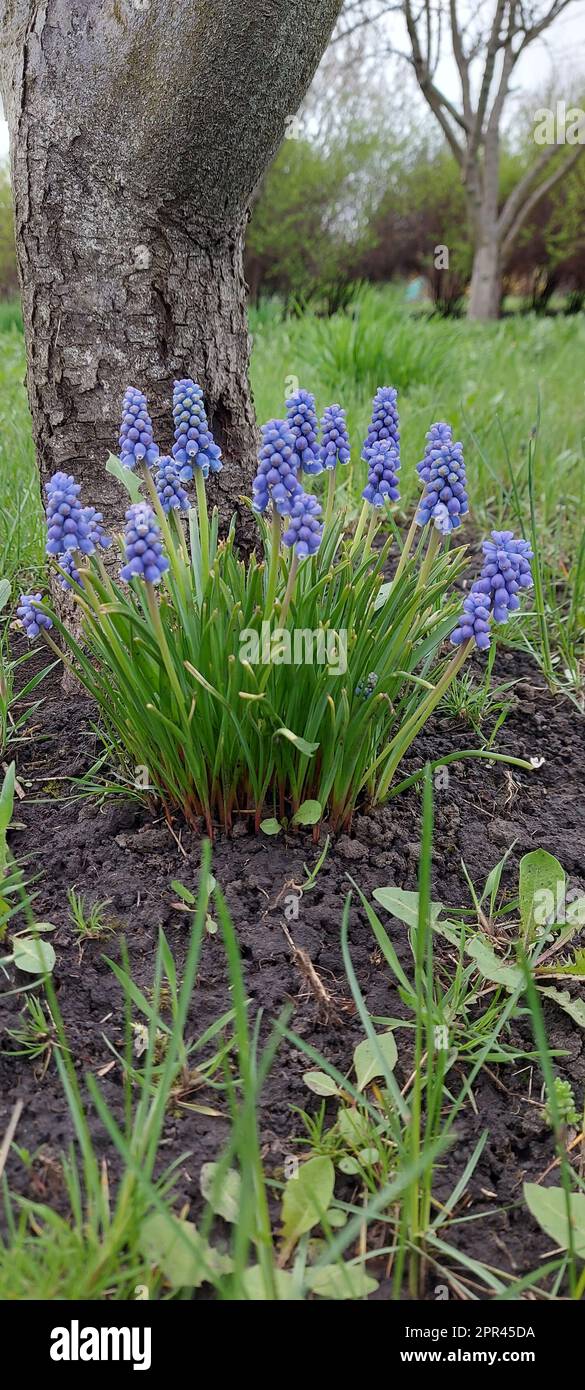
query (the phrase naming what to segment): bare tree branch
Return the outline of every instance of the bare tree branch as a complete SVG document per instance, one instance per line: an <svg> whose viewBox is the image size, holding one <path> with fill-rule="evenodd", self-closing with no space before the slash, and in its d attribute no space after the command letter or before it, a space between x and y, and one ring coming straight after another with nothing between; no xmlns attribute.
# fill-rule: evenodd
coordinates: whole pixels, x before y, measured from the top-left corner
<svg viewBox="0 0 585 1390"><path fill-rule="evenodd" d="M457 0L450 0L450 16L454 56L459 73L461 83L464 115L467 126L471 128L473 116L471 95L469 61L465 54L461 30L460 30L457 12Z"/></svg>
<svg viewBox="0 0 585 1390"><path fill-rule="evenodd" d="M501 43L500 33L505 14L507 0L497 0L497 4L487 48L484 68L475 118L469 146L469 160L473 158L482 140L484 119L492 83L496 59Z"/></svg>
<svg viewBox="0 0 585 1390"><path fill-rule="evenodd" d="M423 55L420 43L416 20L413 14L411 0L405 0L404 8L407 27L412 49L412 61L419 85L424 96L440 124L456 159L462 167L464 162L464 146L459 142L447 116L467 133L465 118L437 87L433 81L427 60ZM425 1L425 11L428 17L430 10L429 0Z"/></svg>
<svg viewBox="0 0 585 1390"><path fill-rule="evenodd" d="M509 196L498 220L498 235L502 242L502 249L504 254L508 253L520 228L538 203L570 170L574 166L585 147L577 145L566 159L560 162L547 178L530 192L535 181L558 151L558 146L552 145L546 149Z"/></svg>

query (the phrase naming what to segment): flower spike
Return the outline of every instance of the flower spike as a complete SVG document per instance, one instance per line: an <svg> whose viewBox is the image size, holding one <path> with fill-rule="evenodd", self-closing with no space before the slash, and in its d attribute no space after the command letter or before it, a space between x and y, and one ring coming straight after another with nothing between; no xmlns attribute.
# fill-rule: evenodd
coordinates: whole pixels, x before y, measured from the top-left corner
<svg viewBox="0 0 585 1390"><path fill-rule="evenodd" d="M399 458L400 440L399 419L397 405L397 390L392 387L380 387L376 393L373 403L373 412L367 436L362 449L362 459L367 462L373 449L377 447L383 441L388 441L394 446Z"/></svg>
<svg viewBox="0 0 585 1390"><path fill-rule="evenodd" d="M327 470L333 469L339 464L346 465L350 459L350 443L345 420L346 412L337 403L326 408L322 420L321 428L322 432L322 441L319 452L320 460L323 468Z"/></svg>
<svg viewBox="0 0 585 1390"><path fill-rule="evenodd" d="M150 469L160 453L158 447L154 442L152 421L148 412L146 397L138 388L128 387L124 396L119 444L121 463L132 471L138 463L144 461Z"/></svg>
<svg viewBox="0 0 585 1390"><path fill-rule="evenodd" d="M74 477L58 471L52 476L47 485L47 522L48 526L46 550L47 554L56 556L63 555L68 551L78 550L85 555L93 554L96 544L96 536L98 535L96 519L98 515L92 508L83 509L79 499L80 485L76 483Z"/></svg>
<svg viewBox="0 0 585 1390"><path fill-rule="evenodd" d="M295 435L284 420L272 420L262 427L263 442L260 450L258 471L252 485L252 506L257 513L264 513L270 499L276 511L282 516L290 515L293 500L302 490L297 475L299 459L296 449Z"/></svg>
<svg viewBox="0 0 585 1390"><path fill-rule="evenodd" d="M21 594L17 614L19 620L28 639L33 640L39 635L42 629L49 631L54 625L50 617L40 610L39 606L42 601L42 593L31 595Z"/></svg>
<svg viewBox="0 0 585 1390"><path fill-rule="evenodd" d="M286 419L295 441L295 451L299 457L301 469L308 474L319 474L323 468L318 441L318 422L315 407L315 397L306 390L300 389L286 401Z"/></svg>
<svg viewBox="0 0 585 1390"><path fill-rule="evenodd" d="M172 458L165 456L159 460L159 465L155 478L155 484L158 497L164 512L168 515L171 510L189 510L190 504L188 495L181 483L179 468Z"/></svg>
<svg viewBox="0 0 585 1390"><path fill-rule="evenodd" d="M126 525L124 535L126 562L120 573L122 579L128 583L133 577L140 577L153 584L158 583L162 575L169 567L169 561L162 553L162 545L159 528L153 510L147 502L140 502L130 507L126 512Z"/></svg>
<svg viewBox="0 0 585 1390"><path fill-rule="evenodd" d="M468 512L468 504L465 467L461 442L454 442L447 434L449 427L436 425L429 430L427 448L424 459L419 466L419 474L426 485L417 514L417 524L423 526L432 521L436 529L445 535L460 526L462 517Z"/></svg>
<svg viewBox="0 0 585 1390"><path fill-rule="evenodd" d="M210 471L214 473L222 470L221 449L214 441L209 427L201 388L189 378L175 382L173 397L173 416L175 423L175 441L172 451L173 456L179 469L179 477L182 482L190 480L193 476L193 467L201 468L204 478L208 477Z"/></svg>
<svg viewBox="0 0 585 1390"><path fill-rule="evenodd" d="M321 543L323 532L323 526L319 521L322 509L316 498L300 490L295 498L289 520L289 525L283 536L283 543L287 546L294 548L296 556L301 559L315 554Z"/></svg>

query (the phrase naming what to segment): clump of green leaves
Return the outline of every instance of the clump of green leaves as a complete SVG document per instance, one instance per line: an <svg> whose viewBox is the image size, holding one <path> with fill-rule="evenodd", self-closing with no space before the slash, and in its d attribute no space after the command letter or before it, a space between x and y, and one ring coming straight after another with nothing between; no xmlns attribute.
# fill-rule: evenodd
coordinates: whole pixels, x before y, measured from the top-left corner
<svg viewBox="0 0 585 1390"><path fill-rule="evenodd" d="M38 1064L37 1076L39 1080L44 1076L50 1062L56 1040L56 1031L49 1008L45 1013L45 1006L33 993L27 997L20 1022L14 1027L7 1030L7 1036L15 1046L7 1050L7 1055L22 1057Z"/></svg>
<svg viewBox="0 0 585 1390"><path fill-rule="evenodd" d="M516 703L512 691L516 682L512 680L494 683L492 678L497 646L494 642L489 650L483 679L479 680L473 672L465 670L455 677L442 699L440 708L454 718L466 722L482 742L483 747L492 747L499 731Z"/></svg>
<svg viewBox="0 0 585 1390"><path fill-rule="evenodd" d="M482 890L476 889L464 865L464 871L473 901L473 909L448 908L439 902L433 903L433 930L444 937L459 954L461 971L465 967L465 975L456 975L457 990L448 1009L458 1027L469 1028L469 1041L473 1049L484 1026L468 1007L482 997L486 980L500 987L502 994L524 991L525 980L522 961L525 954L535 987L541 995L552 999L580 1026L585 1028L585 1005L581 999L548 983L553 980L569 981L582 979L585 974L585 952L580 946L571 953L563 953L585 923L585 897L569 890L564 869L557 859L546 851L538 849L525 855L520 860L518 894L501 903L499 899L502 877L510 852L506 853L489 874ZM391 885L374 890L374 897L390 914L411 928L416 914L416 895ZM499 1007L497 998L492 998L484 1018L487 1027L493 1010ZM499 1048L499 1055L491 1060L506 1060L506 1048ZM461 993L460 980L465 979L465 990ZM523 1054L512 1051L510 1060ZM460 1001L454 1014L453 1007L456 998ZM472 927L468 918L476 919Z"/></svg>
<svg viewBox="0 0 585 1390"><path fill-rule="evenodd" d="M577 1125L581 1118L577 1109L574 1093L570 1081L559 1077L555 1077L554 1086L554 1101L551 1105L550 1097L547 1102L544 1113L547 1124L554 1129L557 1121L563 1126Z"/></svg>
<svg viewBox="0 0 585 1390"><path fill-rule="evenodd" d="M80 938L89 939L100 939L116 930L108 910L112 901L108 899L88 904L84 896L72 887L67 890L67 898L74 927Z"/></svg>

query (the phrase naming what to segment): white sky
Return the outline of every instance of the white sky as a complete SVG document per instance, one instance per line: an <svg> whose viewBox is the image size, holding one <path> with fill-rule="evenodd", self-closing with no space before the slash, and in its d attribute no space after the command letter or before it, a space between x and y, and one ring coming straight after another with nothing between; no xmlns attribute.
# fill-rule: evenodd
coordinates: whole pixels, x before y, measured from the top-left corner
<svg viewBox="0 0 585 1390"><path fill-rule="evenodd" d="M557 99L574 100L577 93L585 88L585 0L575 0L544 36L529 47L516 72L515 89L519 95L534 93L537 98L543 96L549 86ZM435 80L446 95L455 101L459 98L458 75L452 58L447 52L439 67ZM7 156L9 147L7 123L0 119L0 160ZM479 0L480 5L486 4L486 0Z"/></svg>

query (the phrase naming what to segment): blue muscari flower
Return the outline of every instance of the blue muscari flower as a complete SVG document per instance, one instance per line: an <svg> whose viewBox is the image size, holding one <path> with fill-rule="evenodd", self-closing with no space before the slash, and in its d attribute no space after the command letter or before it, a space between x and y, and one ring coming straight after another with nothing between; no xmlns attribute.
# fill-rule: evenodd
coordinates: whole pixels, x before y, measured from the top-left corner
<svg viewBox="0 0 585 1390"><path fill-rule="evenodd" d="M495 622L502 623L507 621L510 612L518 609L520 602L518 595L520 590L532 587L531 561L534 553L526 540L515 538L512 531L492 531L490 540L483 542L484 564L480 578L472 587L472 592L481 593L488 599Z"/></svg>
<svg viewBox="0 0 585 1390"><path fill-rule="evenodd" d="M17 614L28 639L32 640L37 637L42 629L49 630L53 627L52 619L40 610L38 606L42 601L42 593L31 595L21 594Z"/></svg>
<svg viewBox="0 0 585 1390"><path fill-rule="evenodd" d="M359 682L356 688L355 694L359 697L368 698L374 693L378 682L378 676L376 672L369 673L365 682Z"/></svg>
<svg viewBox="0 0 585 1390"><path fill-rule="evenodd" d="M259 455L258 471L252 485L252 506L257 513L264 513L270 499L280 516L290 515L293 500L302 490L297 477L299 458L295 450L295 436L285 420L272 420L262 427L262 436L263 440Z"/></svg>
<svg viewBox="0 0 585 1390"><path fill-rule="evenodd" d="M174 383L173 403L174 433L175 442L172 451L173 456L179 468L180 481L189 481L193 476L193 467L201 468L204 478L208 477L210 470L214 473L222 470L221 450L214 440L208 424L201 388L190 379L183 379Z"/></svg>
<svg viewBox="0 0 585 1390"><path fill-rule="evenodd" d="M83 509L84 520L88 526L88 535L95 548L107 549L111 544L111 537L107 536L102 525L103 519L102 513L98 512L94 507L87 507Z"/></svg>
<svg viewBox="0 0 585 1390"><path fill-rule="evenodd" d="M162 545L159 528L152 507L147 502L140 502L131 506L126 512L126 525L124 535L126 562L120 573L122 579L128 582L134 577L138 576L153 584L158 582L163 574L169 567L169 561L162 553Z"/></svg>
<svg viewBox="0 0 585 1390"><path fill-rule="evenodd" d="M91 509L83 509L79 499L80 485L76 483L73 476L58 471L47 483L47 521L48 527L46 551L49 555L63 555L69 550L78 550L87 555L92 554L95 548L94 533L88 513Z"/></svg>
<svg viewBox="0 0 585 1390"><path fill-rule="evenodd" d="M313 495L307 494L301 489L294 499L290 514L288 527L283 536L284 545L295 548L295 553L299 559L315 554L321 542L323 533L323 526L318 519L322 510L321 506Z"/></svg>
<svg viewBox="0 0 585 1390"><path fill-rule="evenodd" d="M174 460L166 456L160 459L155 479L156 491L163 510L167 514L172 510L188 510L190 505L187 493L182 486L178 467Z"/></svg>
<svg viewBox="0 0 585 1390"><path fill-rule="evenodd" d="M59 557L59 567L65 573L58 576L61 587L66 590L70 590L72 586L70 580L83 588L83 582L75 563L73 553L70 551Z"/></svg>
<svg viewBox="0 0 585 1390"><path fill-rule="evenodd" d="M458 626L451 635L452 644L458 645L474 636L479 648L486 648L490 645L488 621L491 615L496 623L506 622L511 611L518 609L520 601L518 596L520 591L532 587L532 576L530 562L534 555L528 542L509 531L492 531L490 540L483 543L484 563L480 578L474 583L464 603L464 614Z"/></svg>
<svg viewBox="0 0 585 1390"><path fill-rule="evenodd" d="M490 645L489 621L490 617L490 603L486 595L472 589L465 599L463 606L463 613L458 625L452 633L450 639L452 644L458 646L474 638L478 649L487 649Z"/></svg>
<svg viewBox="0 0 585 1390"><path fill-rule="evenodd" d="M368 461L368 482L362 494L363 498L375 507L383 507L386 501L396 502L400 497L399 487L398 472L400 468L400 461L398 451L389 439L383 439L379 444L374 446L369 452Z"/></svg>
<svg viewBox="0 0 585 1390"><path fill-rule="evenodd" d="M362 451L362 460L368 461L370 453L381 441L388 440L393 444L399 456L400 439L399 420L397 405L397 390L392 387L380 387L376 393L373 403L373 411L367 435Z"/></svg>
<svg viewBox="0 0 585 1390"><path fill-rule="evenodd" d="M345 420L346 412L337 403L326 408L321 422L322 440L319 452L320 461L324 469L333 469L339 464L347 464L350 459L350 443Z"/></svg>
<svg viewBox="0 0 585 1390"><path fill-rule="evenodd" d="M100 548L107 549L111 544L111 538L107 536L101 523L103 519L102 514L92 507L85 507L83 511L83 519L88 529L88 538L95 549ZM60 585L63 589L68 590L72 587L70 580L83 588L83 581L75 563L73 550L68 550L64 553L59 555L59 569L64 572L58 576Z"/></svg>
<svg viewBox="0 0 585 1390"><path fill-rule="evenodd" d="M432 520L437 530L446 535L461 525L461 517L468 512L465 466L461 444L443 436L443 441L439 443L439 437L434 435L427 451L428 465L423 459L425 488L417 514L417 523L422 526Z"/></svg>
<svg viewBox="0 0 585 1390"><path fill-rule="evenodd" d="M121 428L119 442L121 463L133 471L137 463L144 462L151 467L159 455L159 448L154 442L152 422L147 407L146 397L138 388L128 387L123 400Z"/></svg>
<svg viewBox="0 0 585 1390"><path fill-rule="evenodd" d="M318 441L318 423L314 395L303 389L298 389L286 402L286 421L295 438L295 450L299 457L302 470L309 474L319 474L323 469Z"/></svg>
<svg viewBox="0 0 585 1390"><path fill-rule="evenodd" d="M450 445L452 441L452 427L444 422L437 422L431 426L426 435L426 445L424 457L416 466L418 475L423 483L429 483L431 465L436 451L440 450L443 445Z"/></svg>

